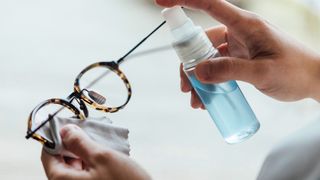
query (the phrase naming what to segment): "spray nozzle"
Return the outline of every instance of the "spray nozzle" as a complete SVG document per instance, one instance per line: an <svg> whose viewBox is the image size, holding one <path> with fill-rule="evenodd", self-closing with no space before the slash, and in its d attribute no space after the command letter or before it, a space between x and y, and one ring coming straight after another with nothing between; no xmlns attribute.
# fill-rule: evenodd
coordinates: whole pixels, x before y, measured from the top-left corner
<svg viewBox="0 0 320 180"><path fill-rule="evenodd" d="M175 6L171 8L167 8L162 11L162 15L166 21L172 33L175 40L178 41L182 41L193 36L199 32L199 28L195 26L191 19L188 17L180 6Z"/></svg>
<svg viewBox="0 0 320 180"><path fill-rule="evenodd" d="M163 9L162 14L164 18L167 22L170 28L170 29L174 29L181 26L187 22L188 22L189 18L187 17L185 13L182 9L181 7L177 6L170 8Z"/></svg>

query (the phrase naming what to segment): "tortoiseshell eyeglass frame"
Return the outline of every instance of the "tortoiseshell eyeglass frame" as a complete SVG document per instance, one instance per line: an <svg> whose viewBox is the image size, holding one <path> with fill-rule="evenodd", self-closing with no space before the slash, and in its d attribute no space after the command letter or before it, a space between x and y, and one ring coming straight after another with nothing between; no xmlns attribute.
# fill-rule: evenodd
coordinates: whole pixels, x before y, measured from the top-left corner
<svg viewBox="0 0 320 180"><path fill-rule="evenodd" d="M127 78L124 74L119 68L117 62L111 61L113 62L101 62L95 63L89 66L80 72L80 73L76 78L74 85L74 92L67 98L71 101L67 101L62 99L52 98L54 99L49 99L39 104L30 114L28 120L28 127L27 134L31 134L32 130L32 123L36 115L39 110L47 105L52 104L58 104L68 109L73 113L74 113L77 118L83 120L88 116L88 112L87 108L85 104L89 105L96 110L101 111L108 113L113 113L118 111L123 108L127 105L131 98L132 93L131 86ZM124 83L127 89L128 95L126 101L121 106L113 107L109 107L101 105L97 103L93 100L85 95L84 95L83 91L80 87L79 81L84 74L88 71L98 67L103 67L117 74L121 79ZM55 143L36 133L33 133L31 137L36 140L41 142L41 143L50 148L55 148ZM76 99L80 106L80 109L76 108L71 102ZM53 115L49 115L48 119L52 119Z"/></svg>
<svg viewBox="0 0 320 180"><path fill-rule="evenodd" d="M30 114L28 119L28 123L26 139L32 138L38 141L48 148L55 148L55 143L36 133L37 131L47 123L52 120L55 115L59 113L62 109L66 108L72 112L78 119L83 120L89 115L86 104L99 111L102 111L108 113L114 113L122 109L127 105L131 98L132 92L131 86L127 78L124 74L119 68L119 64L121 64L125 59L128 56L145 41L154 33L167 22L164 21L151 32L136 45L128 52L117 61L104 62L100 62L96 63L90 65L80 72L80 73L76 78L74 85L74 92L70 94L67 98L67 100L56 98L49 99L41 103L37 106L34 109ZM106 68L111 71L117 74L121 79L125 85L127 89L128 95L126 101L122 105L115 107L111 107L105 106L100 103L96 102L92 97L87 97L83 92L86 88L81 89L79 83L82 76L91 69L101 67ZM63 106L53 114L49 114L47 119L38 126L32 130L33 121L38 111L45 106L50 104L57 104ZM77 101L80 107L79 109L72 104L73 100ZM95 80L97 80L103 77L99 77Z"/></svg>

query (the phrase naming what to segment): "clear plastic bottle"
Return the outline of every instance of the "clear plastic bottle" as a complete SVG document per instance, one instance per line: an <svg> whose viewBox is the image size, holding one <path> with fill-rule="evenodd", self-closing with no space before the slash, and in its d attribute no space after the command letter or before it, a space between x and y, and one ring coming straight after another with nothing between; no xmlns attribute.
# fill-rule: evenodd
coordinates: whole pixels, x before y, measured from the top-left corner
<svg viewBox="0 0 320 180"><path fill-rule="evenodd" d="M194 72L196 65L211 58L220 56L219 52L215 49L202 28L194 25L190 18L187 17L181 7L176 6L172 8L168 8L162 11L162 15L166 20L174 38L173 46L177 53L183 65L183 68L191 83L216 125L226 142L230 144L233 144L241 142L247 139L253 135L258 131L260 124L237 84L235 80L217 84L203 84L195 77Z"/></svg>

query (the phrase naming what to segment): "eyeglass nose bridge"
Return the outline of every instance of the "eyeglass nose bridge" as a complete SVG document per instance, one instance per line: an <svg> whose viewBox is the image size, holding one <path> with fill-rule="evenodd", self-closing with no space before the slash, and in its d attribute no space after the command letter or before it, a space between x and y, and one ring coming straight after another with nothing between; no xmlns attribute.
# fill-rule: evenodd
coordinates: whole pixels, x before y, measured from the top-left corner
<svg viewBox="0 0 320 180"><path fill-rule="evenodd" d="M89 112L87 107L83 100L81 98L81 93L84 93L81 91L80 93L76 92L72 92L67 98L67 100L71 101L70 102L71 104L73 100L77 100L75 101L79 104L79 108L83 113L86 118L89 116Z"/></svg>

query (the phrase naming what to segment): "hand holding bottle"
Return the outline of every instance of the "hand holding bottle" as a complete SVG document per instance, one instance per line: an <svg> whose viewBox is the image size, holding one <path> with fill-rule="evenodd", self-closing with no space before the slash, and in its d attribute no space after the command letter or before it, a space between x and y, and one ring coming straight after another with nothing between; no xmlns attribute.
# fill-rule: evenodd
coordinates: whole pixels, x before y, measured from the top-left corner
<svg viewBox="0 0 320 180"><path fill-rule="evenodd" d="M173 38L173 46L182 64L184 73L188 78L194 90L197 94L206 109L226 142L230 144L240 143L252 136L258 131L260 124L250 106L243 95L235 80L215 84L213 83L205 84L199 81L195 75L195 69L198 64L207 61L211 58L213 59L221 56L217 49L213 47L213 45L203 29L199 26L196 26L188 16L184 12L180 6L176 6L171 8L167 8L162 11L162 15L167 23Z"/></svg>
<svg viewBox="0 0 320 180"><path fill-rule="evenodd" d="M226 1L220 0L156 0L157 4L167 7L177 5L204 10L214 18L221 22L224 26L213 27L206 32L214 45L224 57L215 58L211 61L206 61L196 66L195 73L197 78L204 83L218 83L233 80L238 80L248 82L252 84L263 93L276 99L284 101L292 101L307 98L313 98L320 101L320 55L306 48L258 16L234 6ZM195 109L203 106L189 82L184 72L181 69L181 87L183 92L192 92L191 104Z"/></svg>

